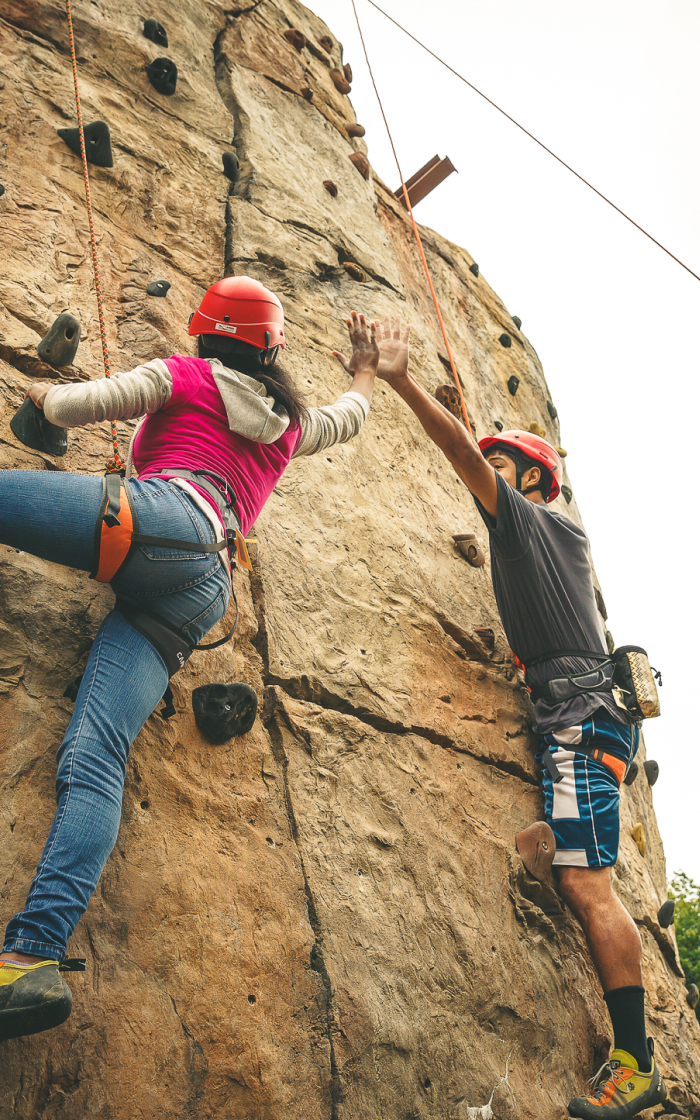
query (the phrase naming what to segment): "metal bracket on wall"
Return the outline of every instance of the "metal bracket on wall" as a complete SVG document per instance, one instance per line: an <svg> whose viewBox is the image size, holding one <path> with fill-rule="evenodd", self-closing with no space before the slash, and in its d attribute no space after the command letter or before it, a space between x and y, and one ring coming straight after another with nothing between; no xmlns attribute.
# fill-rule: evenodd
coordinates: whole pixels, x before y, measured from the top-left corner
<svg viewBox="0 0 700 1120"><path fill-rule="evenodd" d="M448 157L441 159L436 155L410 178L405 183L411 206L413 207L424 198L453 172L457 171ZM394 193L402 205L406 206L402 188L400 186Z"/></svg>

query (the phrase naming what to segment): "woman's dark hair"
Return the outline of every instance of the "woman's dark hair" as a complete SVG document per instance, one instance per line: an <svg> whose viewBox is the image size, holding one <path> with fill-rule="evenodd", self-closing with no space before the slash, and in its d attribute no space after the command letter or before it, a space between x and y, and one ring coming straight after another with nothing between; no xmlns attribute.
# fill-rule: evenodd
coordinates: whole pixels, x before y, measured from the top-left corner
<svg viewBox="0 0 700 1120"><path fill-rule="evenodd" d="M252 377L263 384L269 395L284 408L292 421L299 421L307 411L302 394L297 389L289 372L275 360L268 366L262 365L261 356L265 352L250 344L237 339L229 338L219 335L199 335L198 340L198 357L205 359L218 359L223 365Z"/></svg>

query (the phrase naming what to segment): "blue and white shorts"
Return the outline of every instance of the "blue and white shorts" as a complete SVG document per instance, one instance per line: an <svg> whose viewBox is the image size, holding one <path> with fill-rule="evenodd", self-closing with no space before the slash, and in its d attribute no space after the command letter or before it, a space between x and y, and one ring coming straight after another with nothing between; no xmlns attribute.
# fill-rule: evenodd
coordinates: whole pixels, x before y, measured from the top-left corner
<svg viewBox="0 0 700 1120"><path fill-rule="evenodd" d="M536 758L540 764L547 747L562 777L556 784L543 764L542 773L546 819L555 834L557 850L553 862L555 866L565 866L599 868L612 866L616 863L619 843L619 797L620 781L637 752L639 744L639 728L615 721L602 707L580 725L563 729L539 737L540 747ZM576 750L579 746L600 751L610 759L608 765Z"/></svg>

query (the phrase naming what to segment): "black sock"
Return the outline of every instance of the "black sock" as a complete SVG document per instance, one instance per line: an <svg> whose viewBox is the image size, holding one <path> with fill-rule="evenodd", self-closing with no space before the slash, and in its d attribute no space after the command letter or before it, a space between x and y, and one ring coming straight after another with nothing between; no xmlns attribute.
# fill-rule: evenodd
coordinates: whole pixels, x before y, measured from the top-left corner
<svg viewBox="0 0 700 1120"><path fill-rule="evenodd" d="M612 1021L615 1047L626 1051L636 1059L641 1072L648 1072L651 1068L652 1060L647 1042L644 1005L645 989L639 986L628 986L607 991L604 996Z"/></svg>

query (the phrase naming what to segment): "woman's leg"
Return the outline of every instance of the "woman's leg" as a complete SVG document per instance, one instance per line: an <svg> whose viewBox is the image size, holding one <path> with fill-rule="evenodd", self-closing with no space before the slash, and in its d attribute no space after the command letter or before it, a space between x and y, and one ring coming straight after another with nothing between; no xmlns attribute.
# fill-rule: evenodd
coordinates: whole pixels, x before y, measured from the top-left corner
<svg viewBox="0 0 700 1120"><path fill-rule="evenodd" d="M11 920L6 931L3 955L13 956L12 952L63 960L68 939L88 903L117 837L121 814L122 793L130 745L161 698L167 684L167 674L159 653L118 614L110 612L97 634L80 687L72 719L57 754L57 812L24 909Z"/></svg>
<svg viewBox="0 0 700 1120"><path fill-rule="evenodd" d="M92 569L95 528L102 494L102 477L45 471L0 471L0 543L57 563L88 572Z"/></svg>

